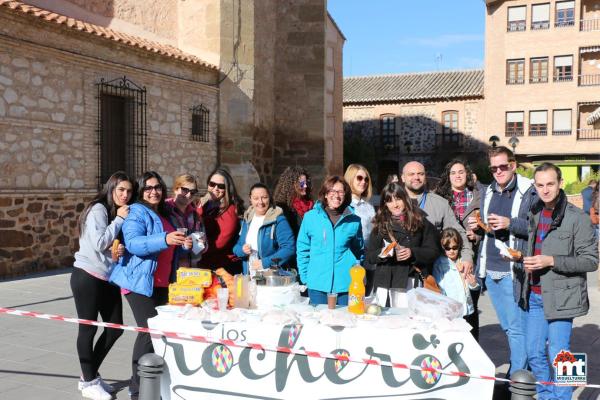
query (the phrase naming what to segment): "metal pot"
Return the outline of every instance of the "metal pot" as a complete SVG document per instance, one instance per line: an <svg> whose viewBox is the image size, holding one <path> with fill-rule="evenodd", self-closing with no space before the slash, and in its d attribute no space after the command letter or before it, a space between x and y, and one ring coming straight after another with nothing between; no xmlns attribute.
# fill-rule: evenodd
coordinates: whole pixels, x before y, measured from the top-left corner
<svg viewBox="0 0 600 400"><path fill-rule="evenodd" d="M258 285L273 286L285 286L293 284L297 281L297 270L278 270L270 269L265 271L258 271L254 278L255 278Z"/></svg>

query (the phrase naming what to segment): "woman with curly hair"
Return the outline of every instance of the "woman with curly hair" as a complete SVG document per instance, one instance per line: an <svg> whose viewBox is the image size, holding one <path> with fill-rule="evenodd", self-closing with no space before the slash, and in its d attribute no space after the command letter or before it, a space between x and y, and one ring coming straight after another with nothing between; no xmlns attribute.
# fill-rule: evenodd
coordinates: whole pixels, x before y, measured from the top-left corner
<svg viewBox="0 0 600 400"><path fill-rule="evenodd" d="M304 168L297 166L292 167L287 167L280 176L274 191L274 203L282 209L295 236L297 237L304 214L313 208L314 202L311 198L311 181L310 176Z"/></svg>
<svg viewBox="0 0 600 400"><path fill-rule="evenodd" d="M453 159L446 165L437 188L436 193L445 198L449 203L458 221L465 229L472 246L475 254L477 254L478 237L468 227L468 217L480 208L480 201L481 195L484 191L483 185L474 180L472 170L467 162L459 159ZM470 295L473 301L475 312L469 315L465 319L473 326L472 334L478 341L479 331L478 301L480 293L480 287L471 291Z"/></svg>

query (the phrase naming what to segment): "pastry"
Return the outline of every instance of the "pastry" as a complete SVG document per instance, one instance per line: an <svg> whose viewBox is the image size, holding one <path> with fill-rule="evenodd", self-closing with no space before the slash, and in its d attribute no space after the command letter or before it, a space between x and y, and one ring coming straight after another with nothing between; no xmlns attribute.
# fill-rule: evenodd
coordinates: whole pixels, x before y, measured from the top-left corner
<svg viewBox="0 0 600 400"><path fill-rule="evenodd" d="M492 232L492 228L487 224L484 223L481 217L480 210L475 210L474 215L478 226L482 229L487 233L488 233Z"/></svg>

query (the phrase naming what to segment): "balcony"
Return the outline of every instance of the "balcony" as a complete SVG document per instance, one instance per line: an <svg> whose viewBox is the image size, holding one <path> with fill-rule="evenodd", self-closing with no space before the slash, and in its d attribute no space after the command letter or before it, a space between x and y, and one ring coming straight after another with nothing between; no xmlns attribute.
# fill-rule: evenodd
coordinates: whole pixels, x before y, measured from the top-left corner
<svg viewBox="0 0 600 400"><path fill-rule="evenodd" d="M580 31L596 31L600 30L600 19L598 18L595 18L591 19L584 19L580 20Z"/></svg>
<svg viewBox="0 0 600 400"><path fill-rule="evenodd" d="M599 86L600 84L600 74L581 74L583 75L579 75L579 86Z"/></svg>
<svg viewBox="0 0 600 400"><path fill-rule="evenodd" d="M533 130L530 130L529 132L529 136L547 136L547 129L537 129Z"/></svg>
<svg viewBox="0 0 600 400"><path fill-rule="evenodd" d="M600 140L600 129L595 129L591 128L589 129L578 129L577 132L577 140Z"/></svg>
<svg viewBox="0 0 600 400"><path fill-rule="evenodd" d="M550 21L535 21L537 22L532 22L531 26L531 30L540 30L549 29L550 27Z"/></svg>
<svg viewBox="0 0 600 400"><path fill-rule="evenodd" d="M511 130L506 130L505 133L505 137L520 136L524 136L524 130L522 129L515 129Z"/></svg>
<svg viewBox="0 0 600 400"><path fill-rule="evenodd" d="M575 20L573 19L568 18L566 19L561 19L556 21L554 25L554 26L558 28L565 27L570 27L575 25Z"/></svg>
<svg viewBox="0 0 600 400"><path fill-rule="evenodd" d="M570 136L572 133L572 131L570 130L554 130L552 133L553 136Z"/></svg>
<svg viewBox="0 0 600 400"><path fill-rule="evenodd" d="M526 29L526 20L519 20L517 21L509 21L507 27L507 31L511 32L520 31L525 31Z"/></svg>
<svg viewBox="0 0 600 400"><path fill-rule="evenodd" d="M574 79L573 78L572 74L559 74L561 75L556 75L553 77L553 81L556 82L570 82Z"/></svg>
<svg viewBox="0 0 600 400"><path fill-rule="evenodd" d="M521 78L510 78L506 79L506 84L510 85L523 84L525 83L525 81L523 77L519 77Z"/></svg>
<svg viewBox="0 0 600 400"><path fill-rule="evenodd" d="M530 77L529 82L530 83L547 83L548 81L548 77L546 76L543 76L539 77Z"/></svg>

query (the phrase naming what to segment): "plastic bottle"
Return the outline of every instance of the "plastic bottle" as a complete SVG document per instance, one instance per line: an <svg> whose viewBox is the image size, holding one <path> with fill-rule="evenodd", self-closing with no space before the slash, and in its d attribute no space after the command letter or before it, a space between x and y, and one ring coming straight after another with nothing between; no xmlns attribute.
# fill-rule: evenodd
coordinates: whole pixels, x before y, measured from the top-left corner
<svg viewBox="0 0 600 400"><path fill-rule="evenodd" d="M365 289L364 280L366 272L364 268L359 265L355 265L350 269L351 281L348 291L348 311L355 314L365 314L365 304L364 300L365 296Z"/></svg>

